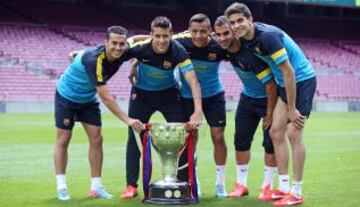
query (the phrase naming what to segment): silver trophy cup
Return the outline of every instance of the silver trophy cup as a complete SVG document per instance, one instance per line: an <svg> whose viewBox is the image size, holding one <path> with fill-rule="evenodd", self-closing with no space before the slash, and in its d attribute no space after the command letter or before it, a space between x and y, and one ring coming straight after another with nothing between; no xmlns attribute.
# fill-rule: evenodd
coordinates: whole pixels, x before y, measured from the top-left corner
<svg viewBox="0 0 360 207"><path fill-rule="evenodd" d="M178 161L180 156L186 145L186 140L189 134L185 127L185 123L153 123L151 126L149 133L150 133L152 146L154 147L160 158L161 162L163 179L150 184L149 197L143 202L155 204L164 204L169 205L174 204L178 205L192 203L190 187L188 182L179 182L177 179Z"/></svg>

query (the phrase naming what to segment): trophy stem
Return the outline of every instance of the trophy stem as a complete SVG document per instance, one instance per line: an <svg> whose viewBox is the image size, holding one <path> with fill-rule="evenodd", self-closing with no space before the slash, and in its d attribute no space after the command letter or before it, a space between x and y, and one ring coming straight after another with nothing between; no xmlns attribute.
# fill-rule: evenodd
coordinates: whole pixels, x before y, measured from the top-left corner
<svg viewBox="0 0 360 207"><path fill-rule="evenodd" d="M162 164L163 168L162 171L163 177L165 182L176 182L177 180L177 160L174 160L173 157L168 156L164 156L161 160L162 160Z"/></svg>

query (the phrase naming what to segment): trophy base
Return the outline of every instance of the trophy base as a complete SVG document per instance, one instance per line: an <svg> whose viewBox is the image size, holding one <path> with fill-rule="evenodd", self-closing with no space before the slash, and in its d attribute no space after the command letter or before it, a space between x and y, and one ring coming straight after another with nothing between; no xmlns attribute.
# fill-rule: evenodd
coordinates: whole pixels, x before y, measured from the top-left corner
<svg viewBox="0 0 360 207"><path fill-rule="evenodd" d="M191 199L191 193L189 184L186 182L184 182L166 183L162 181L158 181L153 184L150 185L149 198L145 199L144 202L147 203L152 204L173 205L181 205L196 204L197 202Z"/></svg>

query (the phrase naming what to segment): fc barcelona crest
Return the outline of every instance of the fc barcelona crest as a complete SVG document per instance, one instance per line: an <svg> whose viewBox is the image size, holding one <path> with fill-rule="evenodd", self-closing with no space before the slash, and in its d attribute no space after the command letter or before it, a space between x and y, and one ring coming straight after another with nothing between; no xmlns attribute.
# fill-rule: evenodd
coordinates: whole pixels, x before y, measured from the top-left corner
<svg viewBox="0 0 360 207"><path fill-rule="evenodd" d="M216 60L217 56L217 54L215 53L209 53L208 58L210 60Z"/></svg>
<svg viewBox="0 0 360 207"><path fill-rule="evenodd" d="M64 118L63 121L64 126L69 126L70 122L70 119L68 118Z"/></svg>
<svg viewBox="0 0 360 207"><path fill-rule="evenodd" d="M169 61L164 61L163 67L167 69L168 69L172 68L172 63Z"/></svg>

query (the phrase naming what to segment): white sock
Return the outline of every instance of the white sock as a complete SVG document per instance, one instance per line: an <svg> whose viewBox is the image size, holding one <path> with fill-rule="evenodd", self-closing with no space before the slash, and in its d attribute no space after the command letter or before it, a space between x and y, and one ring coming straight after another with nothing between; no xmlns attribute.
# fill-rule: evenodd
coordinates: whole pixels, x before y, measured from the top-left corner
<svg viewBox="0 0 360 207"><path fill-rule="evenodd" d="M225 176L226 166L224 165L216 165L216 185L221 185L225 186Z"/></svg>
<svg viewBox="0 0 360 207"><path fill-rule="evenodd" d="M279 175L279 190L285 193L288 193L290 190L289 179L289 175L287 174L282 174L284 175Z"/></svg>
<svg viewBox="0 0 360 207"><path fill-rule="evenodd" d="M64 174L60 174L56 175L57 190L63 189L67 189L66 180L66 175Z"/></svg>
<svg viewBox="0 0 360 207"><path fill-rule="evenodd" d="M302 193L302 186L303 182L301 181L294 181L293 179L291 192L297 196L301 197Z"/></svg>
<svg viewBox="0 0 360 207"><path fill-rule="evenodd" d="M237 183L238 183L242 185L247 186L247 178L249 165L237 165Z"/></svg>
<svg viewBox="0 0 360 207"><path fill-rule="evenodd" d="M273 181L275 177L277 170L277 169L278 168L274 167L265 166L264 171L264 178L262 186L263 189L264 187L269 185L269 183L272 190L273 185Z"/></svg>
<svg viewBox="0 0 360 207"><path fill-rule="evenodd" d="M91 190L93 190L103 187L102 185L101 178L102 177L92 177L91 180Z"/></svg>

